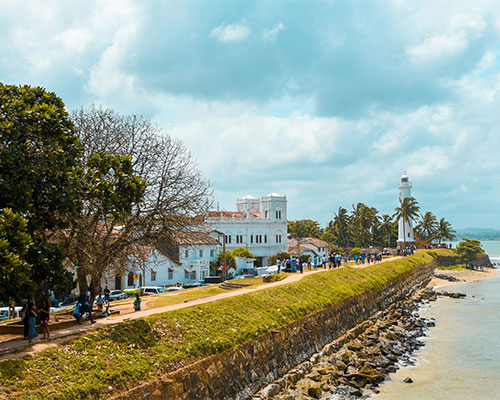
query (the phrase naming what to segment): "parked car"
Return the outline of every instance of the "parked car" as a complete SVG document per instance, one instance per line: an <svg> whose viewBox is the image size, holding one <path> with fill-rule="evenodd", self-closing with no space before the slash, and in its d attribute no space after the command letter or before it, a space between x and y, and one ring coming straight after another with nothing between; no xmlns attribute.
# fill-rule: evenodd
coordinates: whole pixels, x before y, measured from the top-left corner
<svg viewBox="0 0 500 400"><path fill-rule="evenodd" d="M142 287L140 288L142 293L142 295L149 295L158 294L166 292L166 291L163 287L151 286L145 286L147 287Z"/></svg>
<svg viewBox="0 0 500 400"><path fill-rule="evenodd" d="M199 287L203 285L202 284L201 282L191 281L192 282L183 283L182 287L186 289L189 288Z"/></svg>
<svg viewBox="0 0 500 400"><path fill-rule="evenodd" d="M172 292L182 290L183 290L185 289L181 286L173 286L168 288L167 287L166 292Z"/></svg>
<svg viewBox="0 0 500 400"><path fill-rule="evenodd" d="M114 290L110 292L110 301L126 299L125 298L128 296L120 290Z"/></svg>

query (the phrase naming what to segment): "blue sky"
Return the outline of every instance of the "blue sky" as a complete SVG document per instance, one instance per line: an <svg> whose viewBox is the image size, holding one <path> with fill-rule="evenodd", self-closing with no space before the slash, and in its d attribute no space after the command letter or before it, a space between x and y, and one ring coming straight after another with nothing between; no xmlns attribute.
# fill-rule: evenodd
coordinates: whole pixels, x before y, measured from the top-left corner
<svg viewBox="0 0 500 400"><path fill-rule="evenodd" d="M119 112L140 114L153 120L169 134L179 138L190 148L200 167L213 184L221 207L233 210L236 197L249 193L258 196L272 192L285 193L289 200L289 219L313 218L325 225L339 206L348 207L362 201L388 214L397 206L397 184L402 171L406 169L414 185L413 194L423 208L451 221L456 228L473 227L500 228L500 158L496 153L500 151L500 1L425 0L305 1L45 1L2 1L0 7L0 81L11 84L41 85L61 96L70 110L98 102Z"/></svg>

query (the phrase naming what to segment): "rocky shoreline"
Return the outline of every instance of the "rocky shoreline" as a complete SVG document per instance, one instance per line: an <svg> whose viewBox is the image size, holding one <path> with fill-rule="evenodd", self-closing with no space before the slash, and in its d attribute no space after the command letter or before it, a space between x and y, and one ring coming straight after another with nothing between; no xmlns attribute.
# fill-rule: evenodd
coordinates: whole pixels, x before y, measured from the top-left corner
<svg viewBox="0 0 500 400"><path fill-rule="evenodd" d="M435 326L435 321L420 317L418 310L427 303L431 293L422 292L392 305L388 309L381 311L326 346L307 361L294 368L281 378L263 389L253 397L253 399L296 400L304 399L340 400L365 399L378 392L377 386L388 378L389 373L396 371L400 366L411 365L415 362L413 352L425 343L418 338L424 337L429 327ZM411 377L406 381L411 384Z"/></svg>

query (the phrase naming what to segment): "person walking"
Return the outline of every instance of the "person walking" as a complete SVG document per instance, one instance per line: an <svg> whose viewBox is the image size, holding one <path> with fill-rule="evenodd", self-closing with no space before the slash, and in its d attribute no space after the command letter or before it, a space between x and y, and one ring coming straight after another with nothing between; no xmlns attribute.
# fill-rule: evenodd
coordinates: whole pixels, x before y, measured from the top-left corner
<svg viewBox="0 0 500 400"><path fill-rule="evenodd" d="M34 304L33 300L30 300L28 304L28 339L30 344L34 338L38 336L37 332L36 331L36 316L37 318L36 308Z"/></svg>
<svg viewBox="0 0 500 400"><path fill-rule="evenodd" d="M81 306L82 306L81 303L77 302L75 306L75 308L72 314L76 320L77 324L81 325L81 318L82 314L80 310Z"/></svg>
<svg viewBox="0 0 500 400"><path fill-rule="evenodd" d="M96 304L98 308L98 310L102 311L103 307L103 305L104 301L102 296L103 295L99 294L96 300Z"/></svg>
<svg viewBox="0 0 500 400"><path fill-rule="evenodd" d="M42 328L43 334L44 335L42 339L50 339L49 323L50 317L50 305L47 299L43 299L42 305L40 309L40 324Z"/></svg>
<svg viewBox="0 0 500 400"><path fill-rule="evenodd" d="M21 310L21 314L24 327L23 336L23 340L28 340L29 322L28 307L29 301L32 299L29 299L27 303L24 304Z"/></svg>

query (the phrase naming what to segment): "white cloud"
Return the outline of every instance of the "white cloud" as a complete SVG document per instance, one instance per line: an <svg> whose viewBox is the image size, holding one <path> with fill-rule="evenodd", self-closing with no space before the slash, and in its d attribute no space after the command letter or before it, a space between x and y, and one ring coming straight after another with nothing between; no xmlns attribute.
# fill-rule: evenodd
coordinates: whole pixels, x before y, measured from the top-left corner
<svg viewBox="0 0 500 400"><path fill-rule="evenodd" d="M219 41L224 42L240 41L246 39L250 33L250 29L246 25L236 24L228 24L230 25L221 24L213 29L210 34L213 37Z"/></svg>
<svg viewBox="0 0 500 400"><path fill-rule="evenodd" d="M264 28L263 31L262 36L263 34L263 40L266 42L271 42L275 41L279 33L280 32L285 29L285 28L284 24L280 22L276 27L270 28Z"/></svg>
<svg viewBox="0 0 500 400"><path fill-rule="evenodd" d="M407 50L407 53L413 63L427 63L441 60L445 60L461 52L467 48L468 43L465 37L461 34L455 34L451 35L438 35L426 39L420 44L412 47Z"/></svg>
<svg viewBox="0 0 500 400"><path fill-rule="evenodd" d="M472 14L457 14L452 16L449 22L444 24L444 30L442 27L433 35L427 37L417 45L412 46L407 49L407 54L413 63L418 64L424 64L439 61L446 60L464 51L469 47L470 41L482 35L488 26L480 15Z"/></svg>

